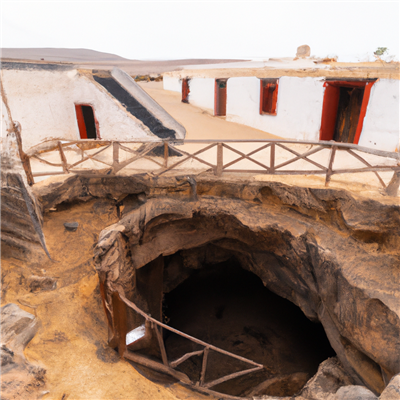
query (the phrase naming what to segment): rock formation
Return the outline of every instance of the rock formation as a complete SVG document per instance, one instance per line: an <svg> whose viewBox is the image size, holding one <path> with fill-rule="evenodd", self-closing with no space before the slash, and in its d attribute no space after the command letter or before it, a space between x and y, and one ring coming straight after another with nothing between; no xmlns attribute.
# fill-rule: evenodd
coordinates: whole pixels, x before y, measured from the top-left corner
<svg viewBox="0 0 400 400"><path fill-rule="evenodd" d="M26 346L35 335L39 327L39 321L33 315L26 312L21 309L15 304L11 303L1 307L1 324L2 328L1 347L1 375L2 380L1 389L2 399L6 400L11 399L32 400L41 398L44 393L45 377L46 370L41 367L33 365L27 362L23 353Z"/></svg>
<svg viewBox="0 0 400 400"><path fill-rule="evenodd" d="M43 219L41 207L32 193L27 181L27 177L22 164L20 153L22 150L18 142L20 127L16 122L13 129L9 131L3 146L1 160L1 230L2 252L19 259L25 259L34 255L40 257L44 252L50 257L46 247L45 239L42 230Z"/></svg>
<svg viewBox="0 0 400 400"><path fill-rule="evenodd" d="M381 394L388 380L399 371L399 351L400 323L398 313L398 261L399 207L385 205L369 200L357 200L344 191L328 189L308 189L288 186L278 183L253 183L241 184L202 179L197 182L198 201L190 201L189 183L185 201L173 192L174 180L163 179L139 190L147 193L147 201L143 204L137 201L135 209L125 215L120 222L102 231L96 251L97 268L105 293L105 305L110 321L113 313L110 295L118 286L129 300L136 301L147 313L151 308L151 300L139 296L134 284L136 272L160 256L164 257L179 253L183 260L183 271L200 268L205 259L224 258L234 255L244 268L256 274L270 290L298 305L309 319L321 322L332 346L346 371L357 385L365 385L376 394ZM185 278L185 273L172 277L175 286Z"/></svg>

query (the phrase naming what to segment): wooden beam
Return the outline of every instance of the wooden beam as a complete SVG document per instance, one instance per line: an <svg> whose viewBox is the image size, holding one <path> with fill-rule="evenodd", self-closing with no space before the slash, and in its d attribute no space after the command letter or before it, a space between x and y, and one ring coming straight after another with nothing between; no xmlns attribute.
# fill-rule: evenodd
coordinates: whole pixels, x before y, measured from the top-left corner
<svg viewBox="0 0 400 400"><path fill-rule="evenodd" d="M115 169L119 164L119 143L117 142L113 142L113 168Z"/></svg>
<svg viewBox="0 0 400 400"><path fill-rule="evenodd" d="M156 326L158 325L154 325L154 329L156 332L157 338L159 345L161 353L162 359L164 365L169 366L167 355L163 339L162 335L160 331L163 328Z"/></svg>
<svg viewBox="0 0 400 400"><path fill-rule="evenodd" d="M216 143L208 146L194 153L195 154L190 154L180 149L176 151L178 151L185 155L187 155L187 157L183 159L172 165L163 171L155 175L158 176L164 174L164 173L173 169L177 166L181 164L191 158L196 159L196 160L209 166L215 170L215 166L207 162L196 157L199 154L206 151L211 148L216 146L217 144ZM170 148L174 149L174 146Z"/></svg>
<svg viewBox="0 0 400 400"><path fill-rule="evenodd" d="M330 154L329 159L328 169L326 173L325 186L326 187L328 187L330 182L333 169L333 165L335 157L336 151L336 146L332 146Z"/></svg>
<svg viewBox="0 0 400 400"><path fill-rule="evenodd" d="M169 150L168 143L166 140L164 143L164 168L167 168L168 164L168 160Z"/></svg>
<svg viewBox="0 0 400 400"><path fill-rule="evenodd" d="M228 145L224 144L223 145L223 146L236 153L242 156L241 158L233 161L224 166L224 169L233 164L239 161L244 158L260 166L268 171L269 171L269 167L253 159L247 155L236 149Z"/></svg>
<svg viewBox="0 0 400 400"><path fill-rule="evenodd" d="M275 143L273 143L271 144L270 159L270 169L271 173L274 173L275 171L275 153L276 147Z"/></svg>
<svg viewBox="0 0 400 400"><path fill-rule="evenodd" d="M204 385L205 388L209 388L215 386L228 380L230 380L249 373L257 371L262 369L264 367L257 367L246 370L245 370L230 374L205 384Z"/></svg>
<svg viewBox="0 0 400 400"><path fill-rule="evenodd" d="M204 350L203 354L202 367L199 384L200 386L204 386L205 377L206 373L208 359L209 349L210 351L209 347L206 347Z"/></svg>
<svg viewBox="0 0 400 400"><path fill-rule="evenodd" d="M190 335L184 333L161 322L155 319L148 315L133 303L127 299L122 295L119 296L125 304L130 307L139 314L141 315L147 320L151 321L164 328L183 337L212 350L239 360L250 364L259 367L263 367L262 365L250 360L227 351L205 342Z"/></svg>
<svg viewBox="0 0 400 400"><path fill-rule="evenodd" d="M223 167L223 145L222 143L218 143L217 146L217 159L216 174L217 176L221 176L222 175Z"/></svg>
<svg viewBox="0 0 400 400"><path fill-rule="evenodd" d="M351 149L347 149L347 152L363 163L369 167L372 167L372 165L367 162L367 161L357 154L352 151ZM384 188L386 188L386 186L384 182L380 176L375 170L374 172L379 181L383 187Z"/></svg>
<svg viewBox="0 0 400 400"><path fill-rule="evenodd" d="M62 144L59 140L58 142L58 149L60 154L61 162L62 160L62 165L64 173L68 173L68 165L67 160L65 154L63 150Z"/></svg>
<svg viewBox="0 0 400 400"><path fill-rule="evenodd" d="M309 151L305 153L301 154L283 145L278 143L277 145L280 147L293 154L297 156L296 157L278 165L278 166L274 167L277 169L294 162L300 159L303 159L308 162L311 163L319 168L320 168L326 172L327 168L316 162L307 158L307 156L311 155L324 149L324 147L320 146L315 149Z"/></svg>
<svg viewBox="0 0 400 400"><path fill-rule="evenodd" d="M224 169L225 169L234 164L246 158L253 162L257 162L251 158L250 157L250 156L271 146L273 146L271 144L267 144L267 145L261 147L257 149L252 151L249 153L245 155L242 153L243 155L239 158L229 163L224 165ZM270 168L262 164L261 164L265 169L269 170ZM230 147L225 145L224 147L230 148Z"/></svg>
<svg viewBox="0 0 400 400"><path fill-rule="evenodd" d="M126 351L126 345L127 323L127 315L126 304L122 301L118 291L117 291L112 294L113 317L114 325L114 334L117 338L118 344L118 349L119 355L123 358Z"/></svg>
<svg viewBox="0 0 400 400"><path fill-rule="evenodd" d="M131 351L127 350L124 354L124 358L132 361L139 364L155 370L169 375L182 382L188 384L193 384L193 383L186 374L175 370L163 364L156 361L150 359L142 355L140 355Z"/></svg>
<svg viewBox="0 0 400 400"><path fill-rule="evenodd" d="M177 366L182 363L188 359L193 356L200 355L202 354L204 350L198 350L200 351L196 351L184 354L183 356L169 363L172 368L178 367Z"/></svg>

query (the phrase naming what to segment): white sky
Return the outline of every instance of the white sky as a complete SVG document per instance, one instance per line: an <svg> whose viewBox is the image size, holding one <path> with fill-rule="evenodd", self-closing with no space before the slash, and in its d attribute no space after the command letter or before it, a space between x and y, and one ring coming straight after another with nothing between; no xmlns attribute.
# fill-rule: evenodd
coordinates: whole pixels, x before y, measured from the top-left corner
<svg viewBox="0 0 400 400"><path fill-rule="evenodd" d="M254 59L266 59L270 57L294 57L298 45L307 44L311 47L311 54L320 57L339 55L339 61L353 61L354 56L361 60L369 56L379 47L387 47L390 54L399 58L399 1L385 2L365 1L351 2L257 1L112 1L35 1L1 0L1 47L50 47L83 48L112 53L131 59L231 58Z"/></svg>

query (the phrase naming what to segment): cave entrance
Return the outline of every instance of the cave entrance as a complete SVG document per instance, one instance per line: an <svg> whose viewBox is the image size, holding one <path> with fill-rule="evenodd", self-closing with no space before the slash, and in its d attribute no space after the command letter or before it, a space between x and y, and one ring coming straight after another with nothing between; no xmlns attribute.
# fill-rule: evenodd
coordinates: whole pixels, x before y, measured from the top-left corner
<svg viewBox="0 0 400 400"><path fill-rule="evenodd" d="M250 396L261 395L290 396L298 392L303 386L316 372L320 363L327 358L335 355L324 332L322 325L309 321L297 306L266 289L261 281L255 274L243 269L238 261L233 257L227 261L217 264L204 266L200 269L194 270L186 280L164 295L163 309L164 319L172 327L230 352L252 360L265 366L263 370L225 382L213 388L213 390L235 396ZM243 368L240 362L216 353L210 353L208 359L207 380L214 379ZM164 338L168 357L177 358L183 354L197 350L196 344L169 331ZM178 367L192 379L198 379L201 369L202 357L192 357Z"/></svg>

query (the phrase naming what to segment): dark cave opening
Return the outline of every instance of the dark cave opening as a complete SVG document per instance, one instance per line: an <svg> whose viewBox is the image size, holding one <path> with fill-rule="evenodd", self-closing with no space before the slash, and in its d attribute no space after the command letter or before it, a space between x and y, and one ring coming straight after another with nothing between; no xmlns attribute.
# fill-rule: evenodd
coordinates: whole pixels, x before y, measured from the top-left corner
<svg viewBox="0 0 400 400"><path fill-rule="evenodd" d="M242 268L239 262L233 257L226 261L218 264L204 266L200 269L196 270L183 282L164 296L164 317L172 327L235 354L264 365L264 369L220 384L211 389L227 394L238 396L273 395L278 396L290 396L298 392L316 372L320 363L335 354L329 343L322 325L309 321L297 306L266 289L260 278L254 274ZM206 382L220 377L250 367L241 362L215 352L210 352L207 367ZM185 353L201 349L195 343L169 332L165 332L165 343L169 359L177 359ZM177 367L192 379L199 380L202 363L202 357L195 355Z"/></svg>

